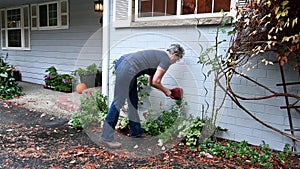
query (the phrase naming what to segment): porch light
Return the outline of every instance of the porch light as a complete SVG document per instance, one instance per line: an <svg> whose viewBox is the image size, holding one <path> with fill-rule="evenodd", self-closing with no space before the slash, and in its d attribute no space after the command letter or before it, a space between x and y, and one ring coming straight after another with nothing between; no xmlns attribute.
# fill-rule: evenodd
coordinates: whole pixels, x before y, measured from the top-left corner
<svg viewBox="0 0 300 169"><path fill-rule="evenodd" d="M94 8L95 12L103 12L103 0L97 0L99 1L94 1Z"/></svg>

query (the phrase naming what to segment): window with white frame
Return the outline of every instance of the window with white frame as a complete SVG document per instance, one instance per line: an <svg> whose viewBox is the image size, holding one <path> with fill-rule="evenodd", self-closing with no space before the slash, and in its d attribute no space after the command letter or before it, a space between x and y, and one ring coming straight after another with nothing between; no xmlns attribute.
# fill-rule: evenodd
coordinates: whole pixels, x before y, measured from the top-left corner
<svg viewBox="0 0 300 169"><path fill-rule="evenodd" d="M1 45L2 49L19 49L26 50L30 49L30 41L29 10L29 6L19 6L21 7L10 8L1 10Z"/></svg>
<svg viewBox="0 0 300 169"><path fill-rule="evenodd" d="M139 18L146 17L169 16L172 15L184 15L193 14L214 13L219 12L222 10L226 12L230 11L231 0L135 0L135 3L137 7L135 10L136 10Z"/></svg>
<svg viewBox="0 0 300 169"><path fill-rule="evenodd" d="M55 1L44 3L35 4L31 4L31 29L34 30L40 30L61 29L68 29L69 27L69 17L68 0L58 0L60 1Z"/></svg>
<svg viewBox="0 0 300 169"><path fill-rule="evenodd" d="M199 23L213 24L217 24L222 16L221 10L230 14L227 16L234 16L234 12L233 8L236 4L236 2L241 2L247 0L114 0L114 5L113 26L116 27L145 26L163 26L170 25L175 26L176 24L180 25L184 20L184 24L195 24L195 18L202 20L203 21Z"/></svg>

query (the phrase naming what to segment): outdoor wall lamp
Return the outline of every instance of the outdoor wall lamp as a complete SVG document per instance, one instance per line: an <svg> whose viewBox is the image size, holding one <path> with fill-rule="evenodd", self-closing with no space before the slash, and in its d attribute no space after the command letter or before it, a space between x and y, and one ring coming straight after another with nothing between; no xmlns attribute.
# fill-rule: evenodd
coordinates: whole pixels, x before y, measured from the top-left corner
<svg viewBox="0 0 300 169"><path fill-rule="evenodd" d="M97 0L99 1L94 1L94 11L99 13L100 18L99 23L102 24L103 20L103 16L102 18L103 14L103 0Z"/></svg>
<svg viewBox="0 0 300 169"><path fill-rule="evenodd" d="M103 0L97 0L99 1L94 1L94 8L95 12L101 12L102 14L103 10Z"/></svg>

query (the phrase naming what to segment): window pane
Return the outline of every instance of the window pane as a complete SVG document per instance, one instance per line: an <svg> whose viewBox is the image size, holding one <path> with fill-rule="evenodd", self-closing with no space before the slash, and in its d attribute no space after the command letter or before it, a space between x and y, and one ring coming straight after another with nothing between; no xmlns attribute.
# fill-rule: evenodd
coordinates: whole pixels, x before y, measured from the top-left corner
<svg viewBox="0 0 300 169"><path fill-rule="evenodd" d="M229 12L230 10L230 2L231 4L230 0L215 0L214 5L214 12L220 12L222 8L225 12Z"/></svg>
<svg viewBox="0 0 300 169"><path fill-rule="evenodd" d="M198 0L198 6L197 11L198 15L200 13L211 13L212 11L212 0Z"/></svg>
<svg viewBox="0 0 300 169"><path fill-rule="evenodd" d="M177 0L167 0L167 12L166 10L167 15L176 15L177 5Z"/></svg>
<svg viewBox="0 0 300 169"><path fill-rule="evenodd" d="M140 1L139 6L140 6L139 11L139 16L142 17L151 17L152 15L152 0L140 0L139 3Z"/></svg>
<svg viewBox="0 0 300 169"><path fill-rule="evenodd" d="M63 13L67 13L67 1L63 1L62 3L61 1L61 12Z"/></svg>
<svg viewBox="0 0 300 169"><path fill-rule="evenodd" d="M8 47L21 47L21 30L17 29L19 30L8 30Z"/></svg>
<svg viewBox="0 0 300 169"><path fill-rule="evenodd" d="M153 7L154 11L153 16L164 16L165 14L165 0L154 0L154 9Z"/></svg>
<svg viewBox="0 0 300 169"><path fill-rule="evenodd" d="M6 33L5 32L7 31L3 30L2 31L2 47L6 47Z"/></svg>
<svg viewBox="0 0 300 169"><path fill-rule="evenodd" d="M212 1L214 0L182 0L182 14L190 14L199 13L197 14L204 13L211 13L212 11ZM217 3L222 2L222 4L226 4L227 3L228 0L222 1L224 0L220 0L216 2L215 3L215 6L219 6L219 4L216 4ZM230 6L230 4L227 4L228 5ZM219 9L218 13L220 11ZM197 3L197 6L196 5ZM196 9L197 8L197 11Z"/></svg>
<svg viewBox="0 0 300 169"><path fill-rule="evenodd" d="M1 21L2 28L5 28L5 11L1 11L1 20L2 22Z"/></svg>
<svg viewBox="0 0 300 169"><path fill-rule="evenodd" d="M37 10L36 6L32 6L31 10L32 8L31 13L32 16L37 16Z"/></svg>
<svg viewBox="0 0 300 169"><path fill-rule="evenodd" d="M63 26L67 26L68 25L67 16L68 15L62 15L61 18L61 25Z"/></svg>
<svg viewBox="0 0 300 169"><path fill-rule="evenodd" d="M161 16L172 15L176 15L177 4L177 0L139 0L139 17L148 17Z"/></svg>
<svg viewBox="0 0 300 169"><path fill-rule="evenodd" d="M47 11L47 5L43 5L39 6L39 26L42 27L48 26L48 22Z"/></svg>
<svg viewBox="0 0 300 169"><path fill-rule="evenodd" d="M28 21L29 18L28 13L29 15L28 9L29 11L28 7L24 7L23 10L24 23L24 27L28 27L29 25L29 19Z"/></svg>
<svg viewBox="0 0 300 169"><path fill-rule="evenodd" d="M15 9L11 10L7 10L7 27L10 28L19 28L21 25L21 16L20 9Z"/></svg>
<svg viewBox="0 0 300 169"><path fill-rule="evenodd" d="M49 26L57 26L57 5L56 3L54 4L49 4Z"/></svg>
<svg viewBox="0 0 300 169"><path fill-rule="evenodd" d="M195 9L196 5L196 0L182 0L182 14L194 14Z"/></svg>
<svg viewBox="0 0 300 169"><path fill-rule="evenodd" d="M32 18L32 27L37 27L37 18Z"/></svg>
<svg viewBox="0 0 300 169"><path fill-rule="evenodd" d="M25 44L25 48L29 48L29 29L24 29L24 36Z"/></svg>

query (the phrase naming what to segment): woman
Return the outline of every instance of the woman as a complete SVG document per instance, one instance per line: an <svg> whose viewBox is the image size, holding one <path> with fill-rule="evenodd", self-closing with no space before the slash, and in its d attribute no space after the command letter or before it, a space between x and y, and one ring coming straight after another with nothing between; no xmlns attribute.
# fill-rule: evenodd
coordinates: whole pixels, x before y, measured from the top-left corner
<svg viewBox="0 0 300 169"><path fill-rule="evenodd" d="M154 87L161 91L167 96L172 98L172 92L167 88L163 86L161 82L163 77L170 66L183 57L184 53L184 49L178 44L171 44L169 48L165 51L161 50L144 50L136 52L123 55L117 62L115 66L116 78L114 93L114 98L107 115L105 120L100 138L101 142L106 144L111 148L117 148L121 146L121 143L114 141L114 130L119 118L119 112L127 99L128 106L128 114L130 134L131 137L141 137L145 131L141 128L140 119L138 113L138 106L137 79L140 75L146 74L149 75L149 84Z"/></svg>

